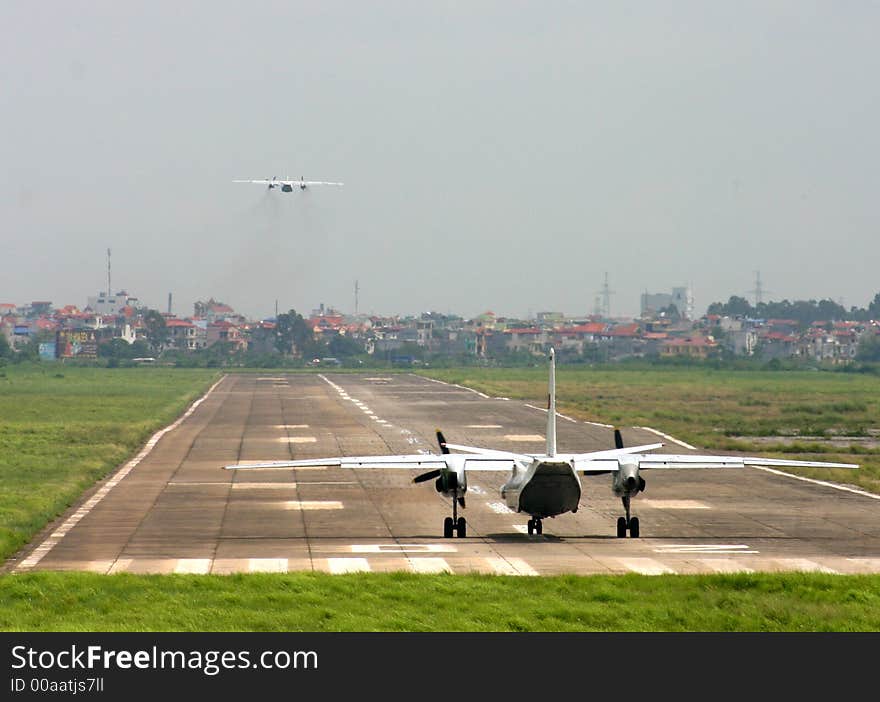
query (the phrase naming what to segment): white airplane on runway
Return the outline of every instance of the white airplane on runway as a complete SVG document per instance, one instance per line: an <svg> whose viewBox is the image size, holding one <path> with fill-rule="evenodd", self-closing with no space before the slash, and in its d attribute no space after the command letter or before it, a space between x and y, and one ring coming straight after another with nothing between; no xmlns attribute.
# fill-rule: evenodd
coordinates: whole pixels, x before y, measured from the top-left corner
<svg viewBox="0 0 880 702"><path fill-rule="evenodd" d="M542 519L578 511L582 490L580 475L612 474L612 492L621 499L626 514L617 520L617 536L638 538L640 529L638 517L631 516L631 498L645 491L646 483L640 472L647 469L692 468L739 468L750 465L803 467L858 468L856 464L804 461L751 457L650 453L664 445L660 443L624 448L620 430L614 429L615 448L578 454L556 452L555 352L551 348L549 358L550 365L546 449L545 454L523 454L447 443L439 428L436 433L442 453L325 458L226 465L225 469L288 469L313 466L330 466L346 468L407 469L431 469L413 478L415 483L434 480L437 491L452 500L453 515L444 519L444 537L466 537L466 519L458 516L458 506L465 507L468 471L505 471L511 474L501 489L501 495L510 509L530 515L528 534L542 534Z"/></svg>
<svg viewBox="0 0 880 702"><path fill-rule="evenodd" d="M237 183L253 183L267 185L269 190L280 188L282 192L292 192L294 187L298 187L302 190L306 190L309 186L320 185L344 186L344 184L340 182L310 181L305 181L302 176L300 181L292 180L278 180L275 176L271 180L267 179L253 180L237 180L231 181Z"/></svg>

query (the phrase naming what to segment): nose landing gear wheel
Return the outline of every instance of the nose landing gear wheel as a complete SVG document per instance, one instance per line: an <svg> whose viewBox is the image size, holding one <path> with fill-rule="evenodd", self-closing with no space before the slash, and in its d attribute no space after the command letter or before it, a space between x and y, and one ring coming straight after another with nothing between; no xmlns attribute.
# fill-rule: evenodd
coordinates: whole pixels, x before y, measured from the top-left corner
<svg viewBox="0 0 880 702"><path fill-rule="evenodd" d="M617 538L625 538L627 530L627 523L625 517L619 517L617 521Z"/></svg>
<svg viewBox="0 0 880 702"><path fill-rule="evenodd" d="M466 521L464 517L459 517L455 528L458 538L466 538Z"/></svg>
<svg viewBox="0 0 880 702"><path fill-rule="evenodd" d="M538 518L534 518L527 521L528 533L530 535L536 534L541 536L543 529L542 520Z"/></svg>

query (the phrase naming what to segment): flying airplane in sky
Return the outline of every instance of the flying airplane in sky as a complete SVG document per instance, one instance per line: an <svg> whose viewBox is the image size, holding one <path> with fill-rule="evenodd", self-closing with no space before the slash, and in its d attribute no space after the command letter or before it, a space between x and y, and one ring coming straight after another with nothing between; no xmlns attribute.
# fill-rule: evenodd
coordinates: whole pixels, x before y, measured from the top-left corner
<svg viewBox="0 0 880 702"><path fill-rule="evenodd" d="M742 468L746 466L858 468L857 464L805 461L752 457L650 453L664 445L660 443L624 448L620 430L614 430L615 448L583 453L557 453L556 441L555 353L551 347L549 358L549 385L545 454L523 454L448 443L439 428L436 433L441 454L419 454L323 458L226 465L225 469L287 469L311 466L382 469L429 469L414 478L415 483L434 480L436 490L452 501L452 516L444 519L444 537L466 537L466 519L458 516L458 506L465 507L468 471L506 471L511 475L501 488L501 495L510 509L529 515L528 534L543 534L543 519L578 510L582 491L580 476L612 474L612 492L621 499L625 514L617 519L617 536L638 538L640 530L638 517L631 515L631 499L646 489L646 482L640 473L648 469Z"/></svg>
<svg viewBox="0 0 880 702"><path fill-rule="evenodd" d="M313 185L324 185L341 186L344 184L340 182L310 181L305 181L302 176L300 181L292 180L278 180L275 176L271 179L249 180L234 180L235 183L253 183L267 185L269 190L277 188L280 188L282 192L292 192L294 187L304 190Z"/></svg>

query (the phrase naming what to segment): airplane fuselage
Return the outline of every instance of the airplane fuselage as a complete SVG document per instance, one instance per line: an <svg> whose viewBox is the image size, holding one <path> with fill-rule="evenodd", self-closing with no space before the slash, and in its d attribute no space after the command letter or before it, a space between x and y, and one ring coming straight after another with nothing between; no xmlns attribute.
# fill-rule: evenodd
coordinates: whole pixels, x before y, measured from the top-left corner
<svg viewBox="0 0 880 702"><path fill-rule="evenodd" d="M508 507L518 512L524 512L539 519L577 511L582 491L579 478L571 462L544 457L525 465L518 464L509 480L502 486L501 493Z"/></svg>

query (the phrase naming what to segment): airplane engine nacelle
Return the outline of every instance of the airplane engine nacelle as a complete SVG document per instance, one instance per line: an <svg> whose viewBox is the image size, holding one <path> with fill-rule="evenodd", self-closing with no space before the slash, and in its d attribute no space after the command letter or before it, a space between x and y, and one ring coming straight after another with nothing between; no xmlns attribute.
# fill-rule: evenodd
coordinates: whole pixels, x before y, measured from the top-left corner
<svg viewBox="0 0 880 702"><path fill-rule="evenodd" d="M435 482L435 487L437 491L448 497L460 497L464 496L467 490L466 476L464 471L458 472L450 470L442 472Z"/></svg>
<svg viewBox="0 0 880 702"><path fill-rule="evenodd" d="M619 496L632 496L645 490L646 484L644 480L639 474L639 465L637 459L624 456L618 460L618 471L614 474L613 483L613 489L615 494Z"/></svg>

